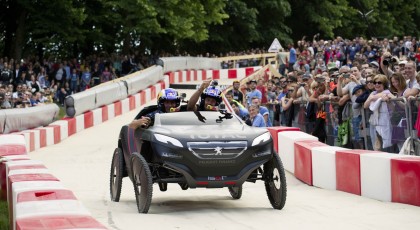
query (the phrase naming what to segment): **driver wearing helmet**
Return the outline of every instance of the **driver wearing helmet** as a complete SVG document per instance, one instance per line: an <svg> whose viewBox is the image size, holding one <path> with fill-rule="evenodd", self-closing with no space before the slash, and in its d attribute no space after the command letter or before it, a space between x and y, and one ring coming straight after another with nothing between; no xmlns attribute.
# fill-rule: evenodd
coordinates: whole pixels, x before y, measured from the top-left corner
<svg viewBox="0 0 420 230"><path fill-rule="evenodd" d="M202 83L200 87L191 97L187 105L187 110L190 111L217 111L218 109L217 105L218 106L222 101L222 93L220 88L215 83L214 81L210 87L210 83L213 81L211 79L207 79ZM200 102L197 106L196 104L199 98L200 98Z"/></svg>
<svg viewBox="0 0 420 230"><path fill-rule="evenodd" d="M141 126L146 128L153 125L154 121L155 114L160 113L176 112L182 110L180 106L181 98L176 90L172 88L162 89L158 95L157 100L157 107L153 106L154 111L152 111L143 116L142 114L146 114L144 110L150 110L150 107L147 107L139 113L133 121L129 125L130 128L135 129Z"/></svg>

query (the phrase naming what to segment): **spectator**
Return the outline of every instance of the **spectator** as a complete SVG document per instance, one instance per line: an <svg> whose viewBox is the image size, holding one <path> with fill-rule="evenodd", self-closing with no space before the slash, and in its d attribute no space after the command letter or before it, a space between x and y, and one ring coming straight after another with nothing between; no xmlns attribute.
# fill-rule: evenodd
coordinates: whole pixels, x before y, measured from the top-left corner
<svg viewBox="0 0 420 230"><path fill-rule="evenodd" d="M249 107L250 120L251 120L253 128L254 127L266 127L266 124L263 117L259 112L259 106L255 104L251 104Z"/></svg>
<svg viewBox="0 0 420 230"><path fill-rule="evenodd" d="M406 83L409 89L404 95L404 97L408 98L410 96L416 96L419 94L420 90L420 86L417 81L416 78L416 66L414 62L412 61L408 61L404 69L405 73Z"/></svg>
<svg viewBox="0 0 420 230"><path fill-rule="evenodd" d="M253 97L251 103L254 105L258 105L259 111L259 113L263 116L266 127L272 127L272 121L270 120L269 113L269 109L268 111L267 107L261 105L261 100L257 97Z"/></svg>
<svg viewBox="0 0 420 230"><path fill-rule="evenodd" d="M83 73L81 77L80 87L80 91L83 91L90 87L91 77L91 75L89 67L85 67L85 71Z"/></svg>
<svg viewBox="0 0 420 230"><path fill-rule="evenodd" d="M387 104L382 103L382 100L386 100L390 97L391 93L388 89L388 78L384 75L379 74L374 77L375 90L368 98L364 104L364 108L369 108L373 113L369 119L369 123L375 126L376 134L376 141L374 145L374 150L382 150L384 151L391 146L391 136L392 130L391 126L389 113Z"/></svg>
<svg viewBox="0 0 420 230"><path fill-rule="evenodd" d="M73 67L72 72L70 76L70 89L72 94L77 93L78 91L79 76L76 69L74 68Z"/></svg>
<svg viewBox="0 0 420 230"><path fill-rule="evenodd" d="M243 105L244 103L244 99L243 94L240 90L240 81L236 80L234 80L232 84L232 90L228 91L232 93L233 99L237 101L238 102Z"/></svg>
<svg viewBox="0 0 420 230"><path fill-rule="evenodd" d="M249 87L250 91L246 94L247 99L247 103L246 106L248 107L252 104L251 101L253 97L256 97L261 100L262 98L262 94L257 88L256 90L257 82L256 80L251 80L250 83Z"/></svg>

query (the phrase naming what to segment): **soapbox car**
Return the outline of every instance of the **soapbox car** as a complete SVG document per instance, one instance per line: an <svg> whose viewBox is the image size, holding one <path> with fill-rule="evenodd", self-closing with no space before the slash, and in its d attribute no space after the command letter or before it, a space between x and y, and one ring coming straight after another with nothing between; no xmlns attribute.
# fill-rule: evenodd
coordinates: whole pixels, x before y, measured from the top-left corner
<svg viewBox="0 0 420 230"><path fill-rule="evenodd" d="M118 140L118 145L113 154L110 177L110 193L112 201L118 202L121 194L122 179L128 176L133 183L137 205L139 213L147 213L151 204L154 183L158 183L160 191L166 191L169 183L176 183L184 190L191 188L222 188L227 187L233 199L241 199L244 182L264 181L266 192L273 209L281 209L285 206L287 189L285 173L281 160L274 150L271 136L267 129L247 126L238 116L223 112L212 112L184 112L156 114L154 120L154 125L148 128L139 128L135 130L123 125Z"/></svg>

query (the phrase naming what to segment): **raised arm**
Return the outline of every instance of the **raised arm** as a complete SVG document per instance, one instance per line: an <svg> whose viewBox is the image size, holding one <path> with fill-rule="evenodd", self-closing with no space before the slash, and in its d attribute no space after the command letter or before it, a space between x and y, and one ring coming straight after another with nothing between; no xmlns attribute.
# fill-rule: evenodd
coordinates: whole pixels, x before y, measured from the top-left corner
<svg viewBox="0 0 420 230"><path fill-rule="evenodd" d="M188 102L187 107L187 111L192 111L196 110L196 103L197 103L200 96L203 92L210 84L212 80L213 79L206 79L200 86L194 94L193 94Z"/></svg>

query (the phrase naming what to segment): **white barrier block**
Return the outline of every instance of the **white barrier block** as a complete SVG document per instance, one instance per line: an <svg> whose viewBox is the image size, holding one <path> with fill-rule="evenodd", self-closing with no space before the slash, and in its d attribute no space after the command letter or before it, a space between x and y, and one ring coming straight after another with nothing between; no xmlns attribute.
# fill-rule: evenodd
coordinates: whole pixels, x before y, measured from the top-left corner
<svg viewBox="0 0 420 230"><path fill-rule="evenodd" d="M51 125L56 125L60 126L60 129L61 141L67 138L68 138L68 121L66 120L60 120L56 121L50 124Z"/></svg>
<svg viewBox="0 0 420 230"><path fill-rule="evenodd" d="M209 78L213 78L213 70L204 70L206 73L206 78L208 79Z"/></svg>
<svg viewBox="0 0 420 230"><path fill-rule="evenodd" d="M386 153L373 153L371 154L360 154L361 185L361 194L362 196L382 201L390 202L392 197L391 182L391 159L400 158L405 156L403 155L394 154Z"/></svg>
<svg viewBox="0 0 420 230"><path fill-rule="evenodd" d="M15 214L15 219L16 221L23 218L37 217L42 218L43 216L47 217L54 216L91 216L90 212L86 209L80 201L76 200L49 200L45 201L39 201L25 202L17 203L14 210L16 210ZM14 220L14 228L16 224Z"/></svg>
<svg viewBox="0 0 420 230"><path fill-rule="evenodd" d="M7 156L0 156L0 161L11 161L26 160L30 160L29 156L27 155L11 155Z"/></svg>
<svg viewBox="0 0 420 230"><path fill-rule="evenodd" d="M344 148L333 146L326 146L324 147L316 147L312 149L312 164L313 186L326 189L336 190L336 160L335 156L337 150L344 150Z"/></svg>
<svg viewBox="0 0 420 230"><path fill-rule="evenodd" d="M6 162L6 175L8 175L9 171L9 167L16 166L21 166L38 165L44 165L41 161L37 160L12 160L14 161L10 161Z"/></svg>
<svg viewBox="0 0 420 230"><path fill-rule="evenodd" d="M219 70L220 78L221 79L228 79L228 69L221 69Z"/></svg>
<svg viewBox="0 0 420 230"><path fill-rule="evenodd" d="M136 94L133 95L133 96L135 99L135 108L140 108L141 104L140 98L140 94L138 93Z"/></svg>
<svg viewBox="0 0 420 230"><path fill-rule="evenodd" d="M279 155L283 162L284 166L285 169L291 173L294 174L294 163L295 159L294 154L294 144L296 141L307 140L313 140L317 142L318 138L300 131L284 131L278 133L278 145Z"/></svg>
<svg viewBox="0 0 420 230"><path fill-rule="evenodd" d="M34 133L34 149L36 150L40 148L40 130L36 129L33 129L29 131Z"/></svg>
<svg viewBox="0 0 420 230"><path fill-rule="evenodd" d="M156 83L158 84L154 84L156 92L156 94L157 96L162 89L162 87L160 83Z"/></svg>
<svg viewBox="0 0 420 230"><path fill-rule="evenodd" d="M18 134L22 134L19 136L22 136L24 140L24 144L28 153L29 152L31 151L30 146L30 133L27 131L23 131ZM9 135L5 135L3 136L7 136Z"/></svg>
<svg viewBox="0 0 420 230"><path fill-rule="evenodd" d="M175 74L173 75L174 77L174 83L181 83L179 80L179 74L181 74L177 71L173 73Z"/></svg>
<svg viewBox="0 0 420 230"><path fill-rule="evenodd" d="M103 122L102 113L102 108L98 108L93 110L92 109L93 115L93 126L95 126L101 124Z"/></svg>
<svg viewBox="0 0 420 230"><path fill-rule="evenodd" d="M49 170L45 168L38 168L36 169L23 169L9 170L8 176L16 175L27 174L51 174Z"/></svg>
<svg viewBox="0 0 420 230"><path fill-rule="evenodd" d="M79 115L75 117L76 119L76 133L80 132L80 131L84 130L85 125L84 122L85 124L84 119L84 114L80 114L82 115Z"/></svg>
<svg viewBox="0 0 420 230"><path fill-rule="evenodd" d="M240 68L238 69L237 70L237 75L236 79L240 80L241 79L246 77L246 69L244 68Z"/></svg>
<svg viewBox="0 0 420 230"><path fill-rule="evenodd" d="M17 145L26 145L26 143L25 139L22 135L16 134L9 134L5 135L1 135L0 138L0 145L8 145L12 144Z"/></svg>
<svg viewBox="0 0 420 230"><path fill-rule="evenodd" d="M169 76L167 75L165 75L164 80L163 80L165 84L165 87L163 88L168 88L170 84Z"/></svg>
<svg viewBox="0 0 420 230"><path fill-rule="evenodd" d="M113 102L111 105L110 103L107 107L108 111L108 120L113 119L115 116L115 106Z"/></svg>
<svg viewBox="0 0 420 230"><path fill-rule="evenodd" d="M144 90L145 94L145 102L148 103L150 101L154 99L155 98L151 98L151 89L149 88L147 88Z"/></svg>
<svg viewBox="0 0 420 230"><path fill-rule="evenodd" d="M185 82L183 83L187 82L187 71L183 70L185 71L181 71L182 77L182 82Z"/></svg>
<svg viewBox="0 0 420 230"><path fill-rule="evenodd" d="M203 71L201 70L197 70L197 80L200 81L202 80L203 75Z"/></svg>
<svg viewBox="0 0 420 230"><path fill-rule="evenodd" d="M126 98L122 100L121 101L122 114L125 114L129 112L130 110L130 105L129 98Z"/></svg>

